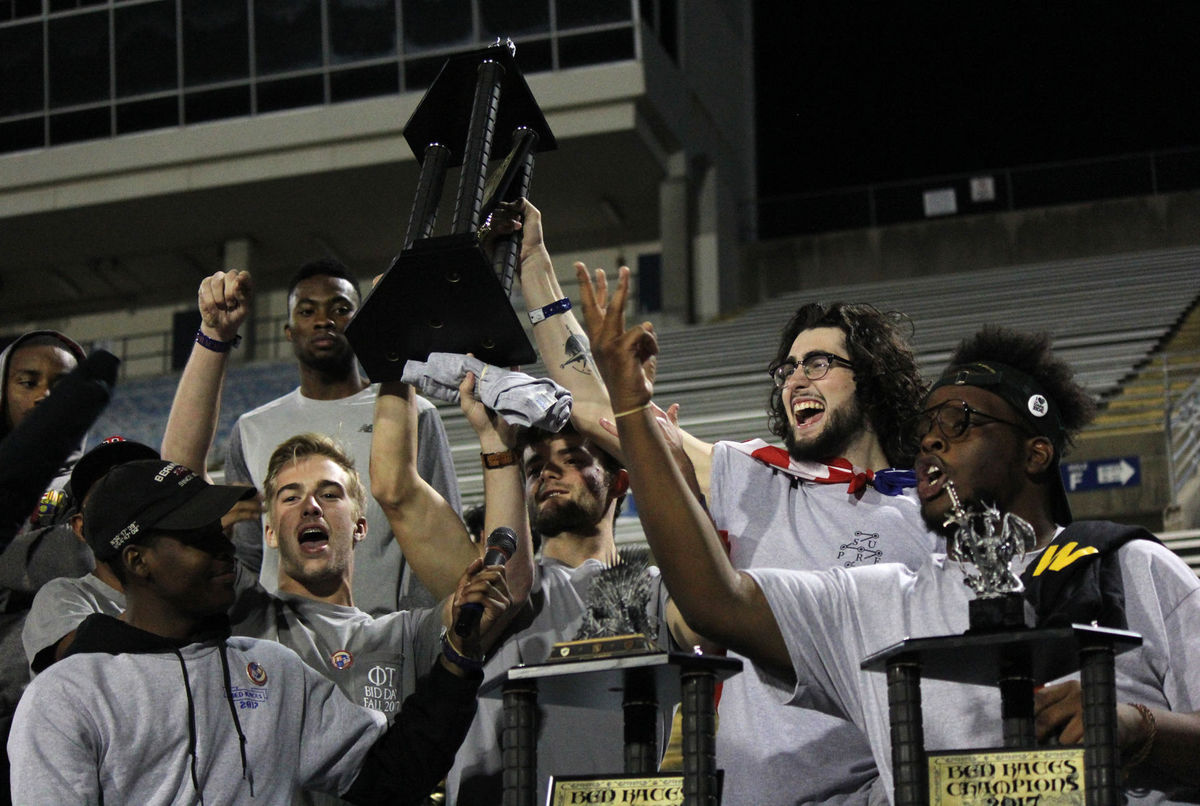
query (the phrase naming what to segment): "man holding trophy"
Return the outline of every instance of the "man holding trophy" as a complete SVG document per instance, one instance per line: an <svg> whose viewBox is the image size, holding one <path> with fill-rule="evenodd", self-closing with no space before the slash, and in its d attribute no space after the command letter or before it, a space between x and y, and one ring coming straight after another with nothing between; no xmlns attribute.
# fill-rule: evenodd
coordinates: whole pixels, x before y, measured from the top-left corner
<svg viewBox="0 0 1200 806"><path fill-rule="evenodd" d="M1117 736L1128 796L1144 803L1194 801L1200 778L1195 760L1200 754L1200 704L1200 582L1187 566L1146 532L1099 522L1072 523L1057 465L1064 447L1091 416L1091 403L1064 363L1050 354L1048 337L987 328L961 344L925 402L918 430L922 440L916 464L923 517L930 527L954 536L974 512L993 507L992 532L970 549L975 554L1011 555L1038 624L1091 623L1131 630L1143 636L1142 646L1116 657ZM748 657L777 684L781 702L821 709L851 719L868 737L881 775L873 796L892 798L893 783L886 677L860 669L862 659L905 638L961 634L969 627L970 577L1005 575L994 564L981 569L962 563L953 545L914 571L891 564L816 572L756 569L739 573L729 564L713 527L676 468L650 402L657 343L649 322L625 329L624 311L629 275L623 270L612 300L600 298L582 272L584 311L597 361L619 416L617 427L646 534L680 613L696 631ZM927 679L922 685L925 745L930 750L1001 745L1000 696L995 688ZM1039 690L1035 704L1038 739L1069 744L1083 738L1079 683L1066 680ZM976 590L989 590L994 583L975 579Z"/></svg>

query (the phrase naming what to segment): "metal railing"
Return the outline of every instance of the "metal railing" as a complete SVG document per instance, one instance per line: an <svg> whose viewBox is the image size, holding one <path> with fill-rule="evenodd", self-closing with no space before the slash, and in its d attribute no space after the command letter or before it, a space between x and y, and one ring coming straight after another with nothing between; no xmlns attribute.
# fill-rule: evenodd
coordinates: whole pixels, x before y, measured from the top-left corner
<svg viewBox="0 0 1200 806"><path fill-rule="evenodd" d="M1200 464L1200 376L1174 401L1167 395L1164 422L1167 452L1168 476L1172 497L1172 504L1177 503L1177 498L1185 484L1197 475ZM1169 370L1164 365L1164 377ZM1192 364L1193 369L1200 365Z"/></svg>

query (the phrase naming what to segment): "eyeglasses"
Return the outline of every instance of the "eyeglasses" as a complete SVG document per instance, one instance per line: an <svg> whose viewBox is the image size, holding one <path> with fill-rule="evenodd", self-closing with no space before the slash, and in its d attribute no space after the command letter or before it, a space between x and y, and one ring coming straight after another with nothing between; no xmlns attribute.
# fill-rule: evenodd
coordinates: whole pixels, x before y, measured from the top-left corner
<svg viewBox="0 0 1200 806"><path fill-rule="evenodd" d="M853 364L847 360L831 353L814 352L807 355L798 365L795 361L788 360L768 370L777 388L783 387L799 366L808 380L819 380L825 377L835 365L840 364L848 369L853 369Z"/></svg>
<svg viewBox="0 0 1200 806"><path fill-rule="evenodd" d="M922 440L936 426L943 437L948 440L960 439L971 427L988 424L988 422L978 422L972 418L985 418L989 421L1009 425L1027 434L1030 430L1024 425L1003 419L976 409L961 400L950 400L916 416L916 437Z"/></svg>

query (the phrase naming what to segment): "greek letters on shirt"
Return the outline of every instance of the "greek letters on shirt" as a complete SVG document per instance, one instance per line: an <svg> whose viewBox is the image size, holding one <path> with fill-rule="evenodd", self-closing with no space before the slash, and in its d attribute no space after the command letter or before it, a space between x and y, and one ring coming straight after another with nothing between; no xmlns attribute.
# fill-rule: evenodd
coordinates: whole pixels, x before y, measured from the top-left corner
<svg viewBox="0 0 1200 806"><path fill-rule="evenodd" d="M878 564L882 558L882 551L879 547L880 534L856 531L852 539L839 547L837 558L838 563L846 567Z"/></svg>
<svg viewBox="0 0 1200 806"><path fill-rule="evenodd" d="M359 705L390 715L398 711L400 704L401 666L393 655L384 658L355 655L344 648L331 654L330 661L334 675L350 675L351 685L342 689L351 692L351 699Z"/></svg>
<svg viewBox="0 0 1200 806"><path fill-rule="evenodd" d="M399 709L400 701L399 693L400 677L400 667L395 664L377 662L363 665L363 679L360 685L361 694L360 705L388 714L394 713Z"/></svg>

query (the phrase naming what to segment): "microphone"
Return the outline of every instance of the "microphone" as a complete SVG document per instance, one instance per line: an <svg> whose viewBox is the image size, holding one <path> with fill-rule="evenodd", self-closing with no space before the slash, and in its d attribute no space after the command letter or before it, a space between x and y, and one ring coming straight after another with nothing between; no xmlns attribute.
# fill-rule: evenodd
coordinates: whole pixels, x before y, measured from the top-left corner
<svg viewBox="0 0 1200 806"><path fill-rule="evenodd" d="M485 566L504 565L515 551L517 540L515 532L509 527L501 526L492 531L486 542L487 549L483 558ZM457 636L464 637L468 635L478 627L484 609L482 603L468 602L462 605L454 629Z"/></svg>

